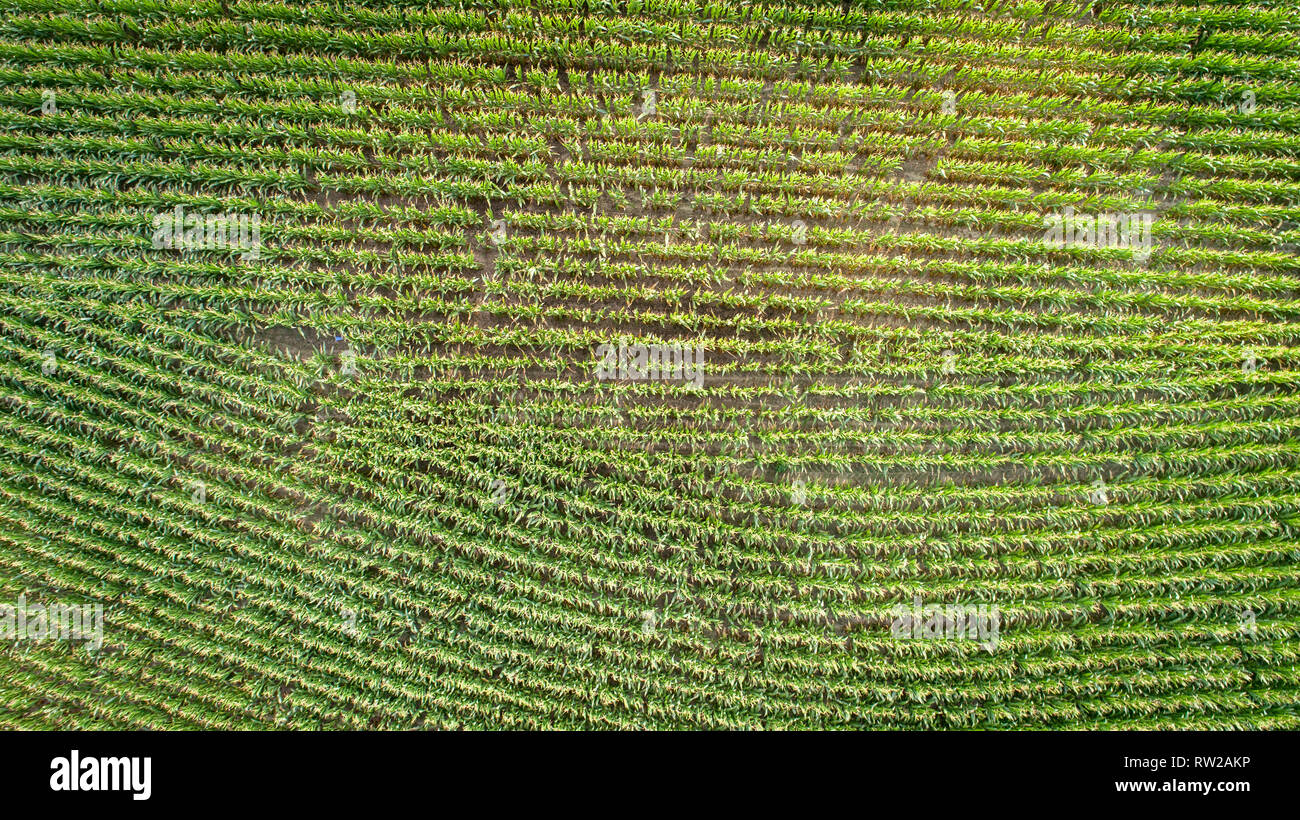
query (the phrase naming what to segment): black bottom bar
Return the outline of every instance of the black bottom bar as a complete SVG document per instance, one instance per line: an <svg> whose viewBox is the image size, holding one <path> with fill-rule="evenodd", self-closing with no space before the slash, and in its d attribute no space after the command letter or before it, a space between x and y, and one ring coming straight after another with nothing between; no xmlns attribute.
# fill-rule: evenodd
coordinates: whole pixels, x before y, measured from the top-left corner
<svg viewBox="0 0 1300 820"><path fill-rule="evenodd" d="M112 805L129 812L158 809L281 807L293 810L427 806L431 811L465 811L462 802L494 809L518 801L536 811L548 805L609 812L662 801L680 808L697 798L744 804L788 797L806 805L849 799L871 813L911 802L929 812L945 806L1183 806L1190 802L1222 808L1287 795L1295 777L1285 770L1294 759L1294 733L1124 733L628 734L316 733L9 733L0 752L0 780L8 798L27 798L37 807L78 809ZM68 787L74 752L82 778L76 791ZM108 791L81 789L98 783Z"/></svg>

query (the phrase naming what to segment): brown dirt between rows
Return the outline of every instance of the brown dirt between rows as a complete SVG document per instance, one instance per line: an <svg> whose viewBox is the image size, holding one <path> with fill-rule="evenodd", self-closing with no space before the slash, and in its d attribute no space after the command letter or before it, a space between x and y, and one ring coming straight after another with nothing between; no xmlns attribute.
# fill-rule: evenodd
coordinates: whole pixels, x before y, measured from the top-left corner
<svg viewBox="0 0 1300 820"><path fill-rule="evenodd" d="M333 336L306 328L266 327L239 340L261 347L284 352L299 358L309 357L323 346L328 350L334 342ZM982 475L942 470L926 475L927 480L937 483L948 481L959 484L997 484L1031 477L1027 471L1016 468ZM496 250L479 242L476 237L479 226L466 230L475 259L484 272L493 270ZM914 181L925 178L936 162L937 157L924 157L906 161L898 178ZM628 205L621 214L637 217L671 214L646 206L639 195L627 197ZM328 209L345 200L366 198L341 194L336 191L321 191L307 198ZM384 196L373 199L382 206L430 204L424 198ZM919 324L934 325L927 322L908 322L900 318L873 317L865 323L874 326L915 327ZM730 377L729 383L746 386L758 386L771 383L769 378L759 375ZM968 230L941 226L931 232L943 237L960 238L970 235ZM819 473L813 472L800 475L811 480L843 481L847 477L836 472ZM933 304L929 299L903 296L893 300L903 305L917 307ZM491 212L483 201L473 203L486 223L488 215L498 215L502 204L496 202ZM629 331L627 326L606 321L598 326L612 336ZM739 214L725 217L730 221L742 224L755 224L766 220ZM553 159L562 161L568 152L555 140L550 140ZM493 317L476 312L474 321L484 327L494 322ZM695 400L691 397L682 397L671 403L689 407ZM543 207L541 212L564 213L567 208ZM314 521L328 517L325 511L315 511L311 514ZM575 366L586 370L586 363L574 361ZM798 380L805 387L808 380ZM311 431L304 429L304 435L309 436ZM770 470L758 472L771 475ZM544 371L549 377L553 371Z"/></svg>

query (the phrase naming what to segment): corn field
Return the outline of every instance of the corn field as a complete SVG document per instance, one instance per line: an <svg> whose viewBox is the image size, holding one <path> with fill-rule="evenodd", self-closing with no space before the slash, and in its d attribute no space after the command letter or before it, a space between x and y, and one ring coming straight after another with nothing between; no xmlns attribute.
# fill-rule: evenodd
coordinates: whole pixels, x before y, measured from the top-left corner
<svg viewBox="0 0 1300 820"><path fill-rule="evenodd" d="M290 0L9 0L0 33L0 615L0 728L24 729L1300 729L1300 23L1293 2L946 0L473 0L331 4ZM55 630L54 604L103 612L95 637Z"/></svg>

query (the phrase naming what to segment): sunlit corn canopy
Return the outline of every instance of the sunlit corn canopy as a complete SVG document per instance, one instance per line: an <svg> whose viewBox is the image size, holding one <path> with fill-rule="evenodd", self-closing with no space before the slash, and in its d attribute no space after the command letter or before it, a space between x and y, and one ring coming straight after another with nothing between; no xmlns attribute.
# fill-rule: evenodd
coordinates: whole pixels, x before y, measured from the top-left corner
<svg viewBox="0 0 1300 820"><path fill-rule="evenodd" d="M14 0L0 27L0 728L42 729L475 729L1298 728L1300 590L1300 262L1300 27L1292 2L1112 2L533 0L379 3Z"/></svg>

